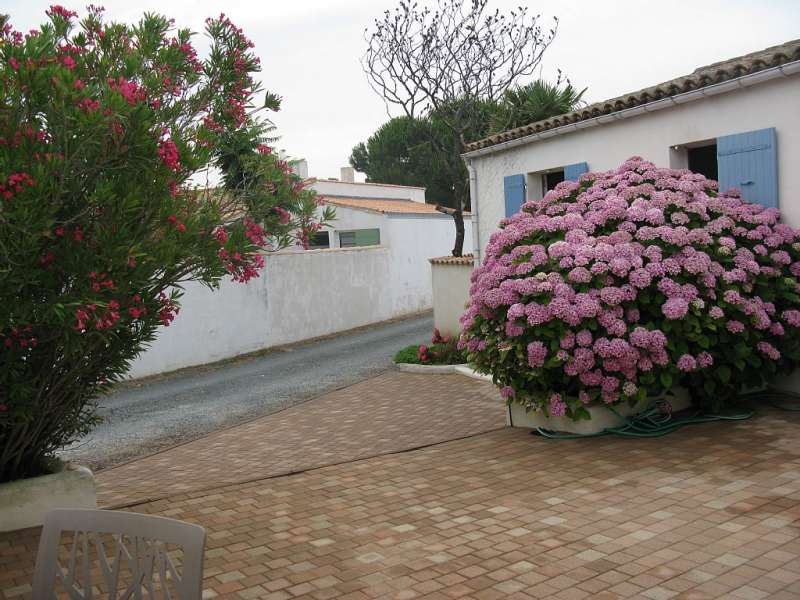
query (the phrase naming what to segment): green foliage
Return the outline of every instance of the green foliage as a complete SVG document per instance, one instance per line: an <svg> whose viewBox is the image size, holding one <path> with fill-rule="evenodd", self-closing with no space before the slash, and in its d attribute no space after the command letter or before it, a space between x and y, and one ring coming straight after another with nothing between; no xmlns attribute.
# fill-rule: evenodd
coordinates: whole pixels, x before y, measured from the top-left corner
<svg viewBox="0 0 800 600"><path fill-rule="evenodd" d="M0 481L37 474L56 450L84 435L96 424L95 399L123 376L134 358L178 312L182 284L193 280L214 288L225 275L242 282L258 275L265 251L304 241L318 226L316 197L264 143L271 126L255 113L261 108L252 74L260 69L248 39L226 18L208 20L206 32L211 42L208 58L199 60L191 44L191 31L174 29L166 18L148 13L135 25L103 22L101 9L92 8L77 27L72 12L53 6L40 30L25 36L12 30L5 17L0 17L0 372ZM215 165L221 168L226 186L210 190L190 186ZM267 94L266 106L278 108L278 96Z"/></svg>
<svg viewBox="0 0 800 600"><path fill-rule="evenodd" d="M365 173L369 181L426 187L428 202L456 208L462 200L464 208L469 210L468 180L467 171L460 153L462 149L460 140L454 140L451 123L467 118L463 133L464 140L473 141L495 133L574 110L580 103L584 90L579 92L569 82L563 86L538 80L526 85L507 90L499 102L480 101L465 108L466 100L444 104L424 117L396 117L381 126L367 141L357 144L351 152L350 163L357 171Z"/></svg>
<svg viewBox="0 0 800 600"><path fill-rule="evenodd" d="M413 344L402 349L395 354L393 361L396 363L400 363L421 364L418 356L419 344Z"/></svg>
<svg viewBox="0 0 800 600"><path fill-rule="evenodd" d="M365 143L361 142L353 148L349 163L358 171L365 173L368 181L425 187L427 191L426 196L429 202L449 206L455 206L454 186L445 166L446 156L436 150L431 143L431 126L428 120L402 116L391 119L377 130ZM440 139L446 141L448 133L440 130L438 134Z"/></svg>
<svg viewBox="0 0 800 600"><path fill-rule="evenodd" d="M415 344L404 348L397 352L394 358L394 363L404 363L430 365L452 365L463 364L467 362L466 352L458 348L457 339L441 335L438 329L434 329L430 344Z"/></svg>
<svg viewBox="0 0 800 600"><path fill-rule="evenodd" d="M577 109L587 88L579 91L568 81L562 87L559 82L552 84L546 81L539 79L525 85L507 89L492 114L489 128L491 133L496 133L519 127L555 116L567 113Z"/></svg>

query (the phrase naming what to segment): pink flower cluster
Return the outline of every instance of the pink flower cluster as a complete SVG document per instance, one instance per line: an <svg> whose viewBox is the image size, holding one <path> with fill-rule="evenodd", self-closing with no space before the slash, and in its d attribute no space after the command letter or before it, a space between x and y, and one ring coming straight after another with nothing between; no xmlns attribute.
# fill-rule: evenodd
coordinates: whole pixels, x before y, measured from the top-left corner
<svg viewBox="0 0 800 600"><path fill-rule="evenodd" d="M170 137L166 139L163 139L158 142L158 154L164 164L171 170L176 172L180 170L181 167L179 159L179 155L177 147L175 143Z"/></svg>
<svg viewBox="0 0 800 600"><path fill-rule="evenodd" d="M129 105L134 106L140 102L144 102L146 99L146 93L144 89L138 86L135 82L130 81L120 76L116 81L110 77L108 80L108 84L111 89L120 93Z"/></svg>
<svg viewBox="0 0 800 600"><path fill-rule="evenodd" d="M690 372L695 382L712 376L713 366L732 362L727 352L742 335L759 356L767 364L782 360L781 345L800 335L800 237L797 231L779 221L779 211L742 201L735 192L718 193L716 183L686 170L661 169L635 156L615 171L583 174L578 182L564 181L539 201L525 202L520 213L503 220L487 245L484 262L473 272L470 305L462 317L461 346L468 350L479 367L495 375L507 398L515 398L552 414L570 414L591 399L613 404L629 397L664 393L662 373L679 380ZM501 360L499 353L518 346L515 359Z"/></svg>

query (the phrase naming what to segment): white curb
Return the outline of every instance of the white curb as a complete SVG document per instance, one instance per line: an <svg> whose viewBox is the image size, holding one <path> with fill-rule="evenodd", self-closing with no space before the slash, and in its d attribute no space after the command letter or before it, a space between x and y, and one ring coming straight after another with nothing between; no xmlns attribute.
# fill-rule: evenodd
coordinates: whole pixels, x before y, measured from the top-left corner
<svg viewBox="0 0 800 600"><path fill-rule="evenodd" d="M395 363L398 370L405 372L416 373L439 374L454 373L485 381L491 382L493 377L486 375L476 372L468 364L446 365L427 365L408 363Z"/></svg>

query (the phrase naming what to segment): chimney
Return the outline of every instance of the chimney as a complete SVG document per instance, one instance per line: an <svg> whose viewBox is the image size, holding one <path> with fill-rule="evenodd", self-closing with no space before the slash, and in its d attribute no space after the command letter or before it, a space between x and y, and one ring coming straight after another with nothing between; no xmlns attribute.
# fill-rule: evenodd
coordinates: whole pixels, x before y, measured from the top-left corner
<svg viewBox="0 0 800 600"><path fill-rule="evenodd" d="M308 179L308 163L306 159L300 159L292 163L292 169L296 175L303 179Z"/></svg>
<svg viewBox="0 0 800 600"><path fill-rule="evenodd" d="M354 167L342 167L340 170L340 181L350 183L354 183Z"/></svg>

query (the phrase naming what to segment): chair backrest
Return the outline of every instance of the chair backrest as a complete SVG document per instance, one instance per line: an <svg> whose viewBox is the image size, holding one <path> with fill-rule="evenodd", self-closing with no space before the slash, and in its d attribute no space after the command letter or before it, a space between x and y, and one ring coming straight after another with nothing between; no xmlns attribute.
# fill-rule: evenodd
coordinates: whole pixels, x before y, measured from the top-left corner
<svg viewBox="0 0 800 600"><path fill-rule="evenodd" d="M40 540L33 582L32 596L34 600L55 599L58 584L70 600L91 600L97 598L97 582L113 600L152 598L179 598L183 600L200 600L202 593L202 583L205 531L202 527L173 519L133 513L102 510L65 509L51 511L46 517ZM59 560L59 549L63 532L74 532L68 558L64 567ZM168 551L167 544L181 547L182 559L177 567ZM100 580L95 583L91 577L99 572ZM93 548L97 557L90 560Z"/></svg>

